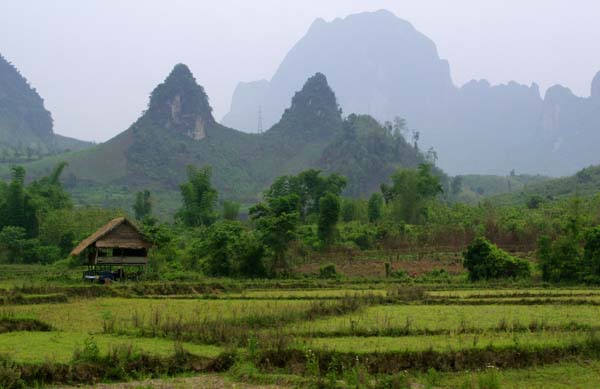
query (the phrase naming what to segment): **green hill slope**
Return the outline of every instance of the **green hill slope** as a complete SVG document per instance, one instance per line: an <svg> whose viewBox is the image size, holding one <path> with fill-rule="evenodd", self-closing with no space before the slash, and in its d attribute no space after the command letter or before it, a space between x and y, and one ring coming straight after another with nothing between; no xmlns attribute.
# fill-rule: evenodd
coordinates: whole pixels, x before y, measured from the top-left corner
<svg viewBox="0 0 600 389"><path fill-rule="evenodd" d="M79 203L130 207L135 191L147 188L153 191L159 200L156 207L166 215L178 206L178 185L186 180L186 165L212 165L214 183L223 198L249 203L255 202L266 187L279 175L296 173L309 168L320 168L328 172L339 172L350 177L348 193L355 196L366 195L378 188L379 183L385 181L397 166L415 166L424 160L422 154L400 137L394 135L370 117L352 115L347 119L343 119L334 93L330 88L324 75L318 73L308 79L302 89L295 94L289 107L274 126L262 134L249 134L225 127L215 121L205 92L185 65L179 64L151 94L148 108L140 118L125 131L111 140L92 148L42 160L27 165L28 171L34 175L45 173L59 160L65 160L70 164L65 173L66 186Z"/></svg>
<svg viewBox="0 0 600 389"><path fill-rule="evenodd" d="M90 143L54 134L53 129L53 120L50 113L44 106L44 101L36 91L19 72L17 68L0 55L0 163L16 163L39 158L43 156L68 150L78 150L93 145Z"/></svg>
<svg viewBox="0 0 600 389"><path fill-rule="evenodd" d="M538 196L542 200L552 200L576 196L588 197L600 193L600 166L592 166L581 170L574 175L560 178L544 180L540 182L531 183L524 186L522 190L491 197L492 201L499 203L524 203L530 200L534 196Z"/></svg>

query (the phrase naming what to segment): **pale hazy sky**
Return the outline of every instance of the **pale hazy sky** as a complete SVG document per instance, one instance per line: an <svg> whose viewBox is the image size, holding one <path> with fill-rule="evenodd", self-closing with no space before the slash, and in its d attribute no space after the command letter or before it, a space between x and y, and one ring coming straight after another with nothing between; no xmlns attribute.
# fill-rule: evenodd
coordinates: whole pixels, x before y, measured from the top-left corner
<svg viewBox="0 0 600 389"><path fill-rule="evenodd" d="M286 53L304 34L314 19L320 16L327 21L359 12L387 9L411 23L436 43L441 57L449 60L455 84L460 85L472 79L485 78L495 84L512 80L527 84L538 82L543 90L556 83L564 84L580 96L588 96L591 79L600 68L600 0L416 0L410 1L368 0L306 0L298 1L254 0L185 1L123 0L0 0L0 53L17 66L39 92L53 115L57 133L88 140L103 141L126 129L146 107L149 94L177 62L186 63L207 91L218 121L227 112L232 94L237 82L271 77Z"/></svg>

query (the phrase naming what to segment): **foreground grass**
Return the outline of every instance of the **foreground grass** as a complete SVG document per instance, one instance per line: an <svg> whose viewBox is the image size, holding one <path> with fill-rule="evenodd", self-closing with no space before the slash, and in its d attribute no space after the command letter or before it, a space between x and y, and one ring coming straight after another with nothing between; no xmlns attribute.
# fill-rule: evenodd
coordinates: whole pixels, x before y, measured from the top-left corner
<svg viewBox="0 0 600 389"><path fill-rule="evenodd" d="M480 298L486 296L493 296L494 298L503 297L512 297L526 295L572 296L589 296L593 295L600 296L600 288L588 288L584 289L578 288L526 288L516 289L512 288L506 289L494 289L488 288L486 289L470 289L460 290L456 289L448 290L437 290L427 291L428 295L436 297L472 298Z"/></svg>
<svg viewBox="0 0 600 389"><path fill-rule="evenodd" d="M559 327L576 323L580 325L592 327L600 326L600 307L596 306L542 305L479 305L475 306L465 305L390 305L370 307L359 312L343 316L327 318L286 327L286 330L292 333L303 334L319 333L324 334L348 334L359 332L373 333L393 329L399 329L409 331L436 331L445 330L449 332L459 332L470 329L489 329L504 325L507 329L519 325L528 326L533 323L539 326Z"/></svg>
<svg viewBox="0 0 600 389"><path fill-rule="evenodd" d="M571 301L600 300L600 289L510 289L436 290L427 293L444 300L433 305L417 293L393 299L367 297L388 295L384 284L354 285L340 283L337 287L325 285L321 288L287 288L254 286L245 291L228 289L208 300L200 293L170 295L171 287L159 299L148 296L160 289L157 285L149 292L142 283L136 286L142 296L79 298L74 294L69 295L70 303L0 306L0 316L11 318L34 318L50 324L52 332L9 332L0 335L0 353L6 353L18 364L30 366L51 362L67 364L75 378L64 383L91 382L76 374L79 367L72 360L74 349L80 349L91 335L103 356L120 347L128 347L171 361L165 362L155 361L139 374L123 374L110 379L111 367L98 377L109 380L140 379L139 385L156 385L177 383L177 379L143 381L144 377L230 371L225 377L256 384L291 383L301 386L317 376L326 381L329 367L337 358L342 367L338 371L339 387L358 386L353 383L368 365L367 387L381 387L391 375L404 375L405 382L433 387L481 387L481 382L495 380L503 387L600 387L600 362L572 361L579 358L597 359L598 340L589 329L600 328L600 305L569 305ZM218 360L229 351L237 350L232 363L223 368L212 366L195 369L196 361L179 370L174 339L188 339L182 346L187 352L202 358ZM567 304L522 305L511 300L535 300L538 296ZM319 352L320 371L316 373L308 350ZM520 369L484 369L487 363ZM357 354L364 366L350 372ZM432 366L449 373L425 372ZM212 384L226 384L224 379L208 380ZM442 302L460 298L462 305ZM356 305L340 306L347 300L355 300ZM159 373L153 373L156 366L167 366ZM559 365L533 366L561 361ZM191 378L184 383L202 383ZM33 367L29 371L30 377L36 377Z"/></svg>
<svg viewBox="0 0 600 389"><path fill-rule="evenodd" d="M449 335L387 337L383 336L373 337L340 337L305 339L302 345L306 348L321 349L349 353L401 352L408 351L426 351L430 350L439 352L456 351L467 349L478 349L494 347L519 346L523 347L534 346L565 346L583 341L590 336L585 332L566 332L544 331L535 333L508 333L467 334Z"/></svg>
<svg viewBox="0 0 600 389"><path fill-rule="evenodd" d="M525 389L532 388L548 389L553 388L600 388L600 361L578 361L523 369L510 369L502 370L490 368L483 371L440 374L435 386L446 388L478 388L483 383L496 381L501 388L521 388ZM415 381L428 384L427 379L421 378Z"/></svg>
<svg viewBox="0 0 600 389"><path fill-rule="evenodd" d="M85 342L91 335L79 332L56 332L16 332L0 334L0 348L3 354L8 356L17 363L40 363L49 361L67 363L71 360L74 350L83 346ZM168 356L174 353L175 347L175 342L157 338L138 338L98 334L92 337L93 341L97 344L102 354L106 354L111 348L122 346L131 346L135 349L159 356ZM181 343L182 347L187 351L197 356L212 357L218 356L224 349L215 346Z"/></svg>
<svg viewBox="0 0 600 389"><path fill-rule="evenodd" d="M30 317L46 322L58 330L67 331L91 332L95 333L102 332L107 321L117 321L119 326L127 328L132 320L148 321L153 320L159 320L165 317L175 317L184 319L211 320L219 320L241 318L251 315L271 315L281 313L301 312L309 308L311 302L300 300L296 301L274 300L247 301L239 300L196 300L160 299L102 298L79 300L67 303L15 306L5 309L17 316Z"/></svg>

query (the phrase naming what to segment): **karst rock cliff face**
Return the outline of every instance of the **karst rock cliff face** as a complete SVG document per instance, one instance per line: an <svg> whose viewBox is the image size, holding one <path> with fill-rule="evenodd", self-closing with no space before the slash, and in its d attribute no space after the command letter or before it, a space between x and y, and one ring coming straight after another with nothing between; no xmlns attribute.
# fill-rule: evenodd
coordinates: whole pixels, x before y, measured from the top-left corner
<svg viewBox="0 0 600 389"><path fill-rule="evenodd" d="M420 144L424 147L433 146L439 156L439 165L452 174L481 173L505 174L513 168L520 172L543 173L553 175L572 174L581 167L600 162L600 158L594 157L591 142L600 130L592 134L600 118L597 103L600 98L600 76L595 77L590 98L579 98L568 92L551 89L543 99L537 84L523 85L513 82L494 86L485 80L473 80L460 87L453 83L448 62L440 58L435 43L408 23L386 10L357 14L327 22L318 18L288 53L271 79L240 83L234 92L230 110L222 120L223 124L248 132L256 132L259 108L266 128L280 120L289 100L307 78L318 71L324 73L337 96L339 104L344 113L366 113L383 123L398 116L407 119L410 129L420 132Z"/></svg>

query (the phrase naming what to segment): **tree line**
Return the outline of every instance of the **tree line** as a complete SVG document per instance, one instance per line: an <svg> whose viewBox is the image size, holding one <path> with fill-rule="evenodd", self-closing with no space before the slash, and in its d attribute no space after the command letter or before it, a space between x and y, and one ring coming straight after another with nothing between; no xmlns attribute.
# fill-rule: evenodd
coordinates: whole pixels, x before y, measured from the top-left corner
<svg viewBox="0 0 600 389"><path fill-rule="evenodd" d="M365 199L346 198L342 195L348 180L339 174L325 174L315 168L276 179L262 195L261 201L249 207L221 198L212 183L212 168L188 166L187 181L180 185L181 206L169 223L153 217L153 195L148 189L135 194L132 210L144 232L156 245L151 256L154 277L175 276L191 271L211 276L247 277L272 277L291 273L296 260L310 253L376 249L391 250L416 250L420 248L463 250L464 265L471 280L513 277L527 277L538 273L547 282L600 282L600 197L543 202L535 207L521 206L495 206L485 200L477 205L453 204L444 193L440 177L429 163L414 168L398 168L376 193ZM124 210L74 206L72 199L62 186L60 178L67 164L61 163L47 176L26 184L26 171L21 167L12 167L10 180L0 182L0 261L6 263L51 263L61 260L77 265L77 259L64 260L75 244L110 219L129 214ZM535 251L539 263L535 266L510 254L501 248L512 250L517 246L526 251Z"/></svg>

